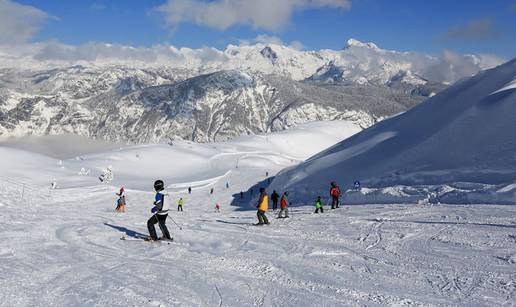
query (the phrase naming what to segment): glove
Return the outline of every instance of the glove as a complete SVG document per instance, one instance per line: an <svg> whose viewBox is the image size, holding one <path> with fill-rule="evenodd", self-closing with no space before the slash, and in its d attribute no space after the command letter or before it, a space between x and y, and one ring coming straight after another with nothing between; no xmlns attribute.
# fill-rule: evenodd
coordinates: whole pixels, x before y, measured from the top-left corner
<svg viewBox="0 0 516 307"><path fill-rule="evenodd" d="M151 210L151 213L156 213L158 211L157 207L153 207Z"/></svg>

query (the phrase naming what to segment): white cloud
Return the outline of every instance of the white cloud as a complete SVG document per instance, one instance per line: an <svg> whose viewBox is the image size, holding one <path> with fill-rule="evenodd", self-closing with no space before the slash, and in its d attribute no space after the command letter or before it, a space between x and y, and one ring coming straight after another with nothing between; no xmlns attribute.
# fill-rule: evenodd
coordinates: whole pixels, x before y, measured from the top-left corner
<svg viewBox="0 0 516 307"><path fill-rule="evenodd" d="M158 11L164 13L167 23L172 26L175 27L184 22L194 23L200 25L223 30L235 25L247 25L256 29L260 28L272 31L276 31L280 30L290 23L292 15L295 11L301 11L309 9L327 7L346 10L350 8L351 4L350 0L236 0L217 0L208 2L200 0L168 0L167 3L157 8Z"/></svg>
<svg viewBox="0 0 516 307"><path fill-rule="evenodd" d="M34 7L26 5L22 5L8 0L0 0L0 44L17 44L27 42L38 32L41 27L50 17L47 13Z"/></svg>
<svg viewBox="0 0 516 307"><path fill-rule="evenodd" d="M252 39L242 39L238 41L242 45L250 45L258 43L261 44L267 44L282 45L290 47L296 50L300 50L304 49L304 45L299 41L296 40L289 43L285 43L282 39L276 36L272 36L265 34L261 34Z"/></svg>

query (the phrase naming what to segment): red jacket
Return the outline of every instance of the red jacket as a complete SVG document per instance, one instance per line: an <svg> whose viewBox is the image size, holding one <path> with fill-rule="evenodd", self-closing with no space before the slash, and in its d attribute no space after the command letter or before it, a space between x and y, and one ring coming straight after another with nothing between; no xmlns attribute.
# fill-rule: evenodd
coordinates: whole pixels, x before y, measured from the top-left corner
<svg viewBox="0 0 516 307"><path fill-rule="evenodd" d="M287 206L287 197L283 196L281 199L281 204L280 202L281 209L285 209Z"/></svg>
<svg viewBox="0 0 516 307"><path fill-rule="evenodd" d="M338 186L331 188L330 193L331 196L334 197L340 197L341 193L341 192Z"/></svg>

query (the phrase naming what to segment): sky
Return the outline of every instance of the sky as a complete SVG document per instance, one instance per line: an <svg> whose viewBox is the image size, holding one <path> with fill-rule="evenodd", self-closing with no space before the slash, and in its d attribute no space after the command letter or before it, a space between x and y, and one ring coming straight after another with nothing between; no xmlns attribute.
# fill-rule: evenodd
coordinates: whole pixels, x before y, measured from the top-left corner
<svg viewBox="0 0 516 307"><path fill-rule="evenodd" d="M199 48L206 46L222 49L229 44L238 44L243 41L253 42L258 37L274 37L288 44L294 43L305 50L342 49L349 38L373 42L382 48L403 51L415 51L435 55L447 49L462 53L491 54L508 59L516 57L516 0L456 0L452 1L438 0L427 1L419 0L149 0L142 1L134 0L72 0L0 0L0 44L15 44L53 41L70 45L78 45L95 42L119 44L138 47L170 44L179 47Z"/></svg>

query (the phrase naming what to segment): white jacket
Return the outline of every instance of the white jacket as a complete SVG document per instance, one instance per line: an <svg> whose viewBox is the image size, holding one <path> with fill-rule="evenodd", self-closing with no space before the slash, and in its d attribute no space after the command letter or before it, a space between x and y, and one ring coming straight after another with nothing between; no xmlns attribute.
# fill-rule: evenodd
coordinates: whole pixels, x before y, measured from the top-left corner
<svg viewBox="0 0 516 307"><path fill-rule="evenodd" d="M169 203L168 199L169 195L165 190L163 190L156 193L154 205L156 206L158 210L157 214L161 215L165 215L168 214L169 208Z"/></svg>

